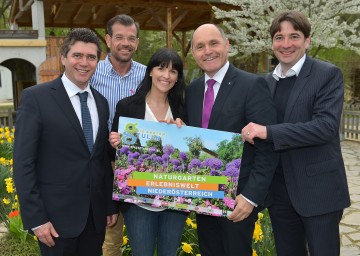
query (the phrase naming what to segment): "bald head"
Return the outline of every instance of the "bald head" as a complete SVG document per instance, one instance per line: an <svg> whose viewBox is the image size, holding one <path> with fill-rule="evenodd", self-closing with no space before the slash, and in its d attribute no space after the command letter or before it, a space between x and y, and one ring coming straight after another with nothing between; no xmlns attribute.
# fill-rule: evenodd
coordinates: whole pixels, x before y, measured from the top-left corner
<svg viewBox="0 0 360 256"><path fill-rule="evenodd" d="M198 27L193 33L191 42L192 44L192 53L195 60L199 67L207 73L211 78L224 66L228 59L229 42L225 35L223 30L219 27L213 24L205 24Z"/></svg>
<svg viewBox="0 0 360 256"><path fill-rule="evenodd" d="M218 26L214 24L208 23L209 24L204 24L200 26L196 29L194 31L191 38L191 49L193 46L193 39L195 34L198 33L202 34L202 30L213 29L217 29L225 41L227 39L225 34L223 30L223 29Z"/></svg>

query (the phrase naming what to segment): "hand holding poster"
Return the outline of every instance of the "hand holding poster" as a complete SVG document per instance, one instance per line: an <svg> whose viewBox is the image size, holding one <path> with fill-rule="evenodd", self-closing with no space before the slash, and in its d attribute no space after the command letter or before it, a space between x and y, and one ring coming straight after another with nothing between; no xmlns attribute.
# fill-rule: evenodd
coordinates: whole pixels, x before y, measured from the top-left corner
<svg viewBox="0 0 360 256"><path fill-rule="evenodd" d="M117 150L117 155L115 163L115 170L113 199L136 204L145 204L153 206L177 210L189 211L216 216L228 216L232 211L234 206L243 146L240 134L212 130L185 126L179 128L175 125L146 121L138 119L119 117L119 132L121 142Z"/></svg>

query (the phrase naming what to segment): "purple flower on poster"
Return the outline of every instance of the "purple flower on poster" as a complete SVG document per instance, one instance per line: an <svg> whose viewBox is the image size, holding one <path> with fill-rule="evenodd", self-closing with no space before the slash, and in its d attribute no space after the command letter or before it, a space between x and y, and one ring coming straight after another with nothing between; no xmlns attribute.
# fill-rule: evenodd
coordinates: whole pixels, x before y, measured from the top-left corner
<svg viewBox="0 0 360 256"><path fill-rule="evenodd" d="M124 146L121 147L119 151L120 153L120 154L124 155L128 153L130 151L129 147L124 145Z"/></svg>
<svg viewBox="0 0 360 256"><path fill-rule="evenodd" d="M163 158L159 156L156 156L154 160L156 163L163 164Z"/></svg>
<svg viewBox="0 0 360 256"><path fill-rule="evenodd" d="M149 155L147 154L144 154L140 155L139 159L143 159L142 160L146 159Z"/></svg>
<svg viewBox="0 0 360 256"><path fill-rule="evenodd" d="M154 146L150 147L149 146L148 153L151 154L155 153L157 149L155 148L157 147L152 147Z"/></svg>
<svg viewBox="0 0 360 256"><path fill-rule="evenodd" d="M241 159L233 160L232 155L227 154L226 147L235 143L241 153L242 145L241 135L217 131L213 131L190 127L180 129L171 125L162 126L151 122L135 119L128 120L123 117L119 123L119 133L128 132L126 129L138 128L138 139L133 145L120 145L116 152L118 157L115 163L116 168L114 178L114 199L138 204L150 205L177 210L194 211L215 216L226 216L234 207L236 190ZM188 144L187 138L201 141L203 145L199 150L197 158L194 158L193 145ZM148 143L149 140L158 140L160 149ZM205 186L208 182L212 186ZM239 157L237 153L233 155ZM116 195L121 195L116 199ZM207 194L208 190L212 192Z"/></svg>
<svg viewBox="0 0 360 256"><path fill-rule="evenodd" d="M234 166L229 166L229 168L227 164L227 168L225 170L222 174L226 176L233 177L238 177L239 175L239 171L240 173L239 169Z"/></svg>
<svg viewBox="0 0 360 256"><path fill-rule="evenodd" d="M175 152L175 149L172 145L168 144L163 147L163 152L168 155L170 156L171 155Z"/></svg>
<svg viewBox="0 0 360 256"><path fill-rule="evenodd" d="M240 168L241 163L241 159L236 159L230 162L226 165L226 168L230 167L234 167L238 169Z"/></svg>
<svg viewBox="0 0 360 256"><path fill-rule="evenodd" d="M227 206L232 209L234 209L235 205L235 200L229 197L224 197L223 200L226 206Z"/></svg>
<svg viewBox="0 0 360 256"><path fill-rule="evenodd" d="M170 159L169 162L171 163L175 166L179 166L181 163L178 159L174 158L175 159Z"/></svg>
<svg viewBox="0 0 360 256"><path fill-rule="evenodd" d="M169 155L165 153L166 154L163 154L162 158L164 162L170 161L169 160Z"/></svg>
<svg viewBox="0 0 360 256"><path fill-rule="evenodd" d="M183 162L187 161L188 158L186 152L180 152L179 156L182 162L183 160Z"/></svg>

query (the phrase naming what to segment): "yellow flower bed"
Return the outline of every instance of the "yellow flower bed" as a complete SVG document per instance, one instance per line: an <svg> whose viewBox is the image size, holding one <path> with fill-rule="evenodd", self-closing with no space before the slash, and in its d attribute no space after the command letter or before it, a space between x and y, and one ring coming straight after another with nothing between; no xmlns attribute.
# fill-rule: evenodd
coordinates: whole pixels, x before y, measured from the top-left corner
<svg viewBox="0 0 360 256"><path fill-rule="evenodd" d="M29 236L28 232L23 229L22 220L21 221L19 202L18 204L18 199L12 175L13 165L12 153L13 149L14 135L15 130L7 127L4 128L0 127L0 200L0 221L4 223L6 227L12 236L19 238L24 243Z"/></svg>

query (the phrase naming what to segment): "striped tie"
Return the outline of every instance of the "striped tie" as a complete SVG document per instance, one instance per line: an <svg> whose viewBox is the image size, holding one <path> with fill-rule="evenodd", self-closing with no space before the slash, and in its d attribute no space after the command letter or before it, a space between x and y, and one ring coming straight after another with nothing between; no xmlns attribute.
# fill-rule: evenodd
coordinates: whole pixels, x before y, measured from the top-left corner
<svg viewBox="0 0 360 256"><path fill-rule="evenodd" d="M81 106L81 111L82 125L85 138L90 152L92 151L93 145L93 134L92 123L90 114L89 109L87 103L88 92L84 92L82 93L77 93L78 97L79 95Z"/></svg>

